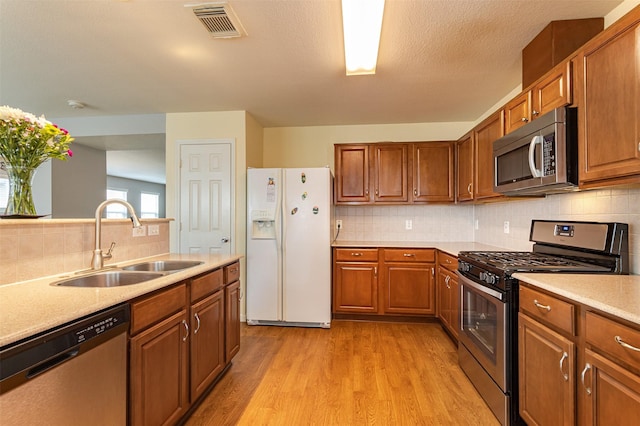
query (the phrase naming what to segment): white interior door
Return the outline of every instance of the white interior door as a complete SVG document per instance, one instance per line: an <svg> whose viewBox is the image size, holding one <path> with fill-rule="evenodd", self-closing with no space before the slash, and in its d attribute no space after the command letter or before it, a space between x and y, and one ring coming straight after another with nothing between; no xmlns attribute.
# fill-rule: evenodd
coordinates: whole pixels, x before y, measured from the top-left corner
<svg viewBox="0 0 640 426"><path fill-rule="evenodd" d="M231 143L210 143L208 144L182 144L180 148L180 204L179 245L181 253L224 254L231 254L231 223L232 219L231 180Z"/></svg>

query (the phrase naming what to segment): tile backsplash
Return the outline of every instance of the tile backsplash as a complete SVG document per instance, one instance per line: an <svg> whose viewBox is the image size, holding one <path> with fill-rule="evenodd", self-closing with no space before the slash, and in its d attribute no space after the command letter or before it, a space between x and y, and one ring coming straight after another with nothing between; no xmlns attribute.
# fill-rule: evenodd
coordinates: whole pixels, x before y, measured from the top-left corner
<svg viewBox="0 0 640 426"><path fill-rule="evenodd" d="M5 221L0 224L0 285L89 268L95 244L95 220L76 220L70 219L33 221ZM116 242L112 259L105 261L107 265L169 252L169 220L142 221L143 226L150 223L159 225L159 234L151 236L133 237L131 222L127 220L104 220L102 224L102 248L106 253L112 241Z"/></svg>
<svg viewBox="0 0 640 426"><path fill-rule="evenodd" d="M529 251L532 246L528 239L532 219L620 222L629 224L630 270L632 274L640 274L640 187L617 187L564 194L550 195L545 198L520 199L494 203L473 205L460 204L455 205L401 206L336 206L335 219L343 220L343 228L340 232L339 241L454 241L465 242L472 241L492 245L510 250ZM504 221L509 221L509 234L504 233ZM412 230L406 230L406 220L411 220Z"/></svg>

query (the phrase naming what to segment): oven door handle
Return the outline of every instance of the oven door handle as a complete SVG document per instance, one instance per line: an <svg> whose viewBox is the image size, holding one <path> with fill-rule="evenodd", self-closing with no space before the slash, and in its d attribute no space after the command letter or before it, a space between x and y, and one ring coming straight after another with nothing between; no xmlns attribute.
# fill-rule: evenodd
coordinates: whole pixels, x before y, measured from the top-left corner
<svg viewBox="0 0 640 426"><path fill-rule="evenodd" d="M499 292L477 283L469 279L463 275L458 272L458 275L463 284L485 294L489 295L503 302L504 295Z"/></svg>

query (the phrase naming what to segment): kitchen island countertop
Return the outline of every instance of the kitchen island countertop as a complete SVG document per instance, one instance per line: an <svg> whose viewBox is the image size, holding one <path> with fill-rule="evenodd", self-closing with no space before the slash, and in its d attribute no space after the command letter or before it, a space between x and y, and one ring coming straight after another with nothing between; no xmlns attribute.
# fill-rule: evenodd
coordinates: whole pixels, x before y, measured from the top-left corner
<svg viewBox="0 0 640 426"><path fill-rule="evenodd" d="M123 262L113 266L120 267L148 261L163 260L202 260L203 264L168 274L156 279L133 285L105 288L86 288L51 286L52 282L78 275L74 272L3 285L0 285L0 347L7 345L101 310L132 299L219 267L232 263L240 259L241 255L204 255L182 254L167 254Z"/></svg>
<svg viewBox="0 0 640 426"><path fill-rule="evenodd" d="M640 325L640 275L608 275L574 274L536 273L515 273L514 277L527 283L615 316Z"/></svg>

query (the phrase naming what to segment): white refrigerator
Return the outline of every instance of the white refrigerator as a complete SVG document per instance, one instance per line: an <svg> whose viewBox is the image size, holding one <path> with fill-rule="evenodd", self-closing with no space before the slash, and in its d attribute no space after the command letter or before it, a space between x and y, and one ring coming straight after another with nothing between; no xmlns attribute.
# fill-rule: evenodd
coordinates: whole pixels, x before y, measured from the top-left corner
<svg viewBox="0 0 640 426"><path fill-rule="evenodd" d="M332 208L332 176L329 168L249 168L247 176L247 264L246 316L248 325L285 325L329 328L331 319L331 238L333 213Z"/></svg>

